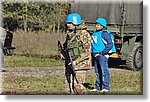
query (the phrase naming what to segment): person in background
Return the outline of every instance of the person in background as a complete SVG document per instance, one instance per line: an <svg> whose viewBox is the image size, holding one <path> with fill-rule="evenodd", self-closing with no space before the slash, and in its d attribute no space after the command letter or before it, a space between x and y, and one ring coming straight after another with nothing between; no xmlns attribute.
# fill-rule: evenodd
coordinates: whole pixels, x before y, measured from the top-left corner
<svg viewBox="0 0 150 102"><path fill-rule="evenodd" d="M116 52L115 45L114 46L114 41L113 41L114 39L112 33L107 30L106 29L107 23L105 19L103 18L98 18L96 21L96 30L91 36L91 52L94 58L93 57L95 70L96 76L96 84L95 82L96 88L92 90L90 91L92 91L109 92L110 90L110 74L108 68L108 58L110 53Z"/></svg>

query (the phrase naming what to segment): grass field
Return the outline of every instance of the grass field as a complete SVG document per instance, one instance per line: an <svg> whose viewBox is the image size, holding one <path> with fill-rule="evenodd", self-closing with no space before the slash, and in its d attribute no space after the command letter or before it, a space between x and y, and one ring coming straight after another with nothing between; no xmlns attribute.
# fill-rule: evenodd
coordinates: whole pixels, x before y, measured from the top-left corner
<svg viewBox="0 0 150 102"><path fill-rule="evenodd" d="M59 59L58 54L57 43L58 39L62 41L63 43L65 34L56 33L58 34L50 34L41 32L37 33L31 32L26 33L21 31L18 31L14 33L13 45L14 44L16 48L15 51L15 55L11 56L5 56L4 59L4 71L2 72L3 76L3 93L1 94L31 94L29 95L40 94L44 95L47 94L57 94L62 95L66 94L64 91L64 83L63 85L64 79L64 70L55 67L58 66L62 66L64 65L63 61ZM105 94L112 95L142 95L143 93L143 80L142 71L133 71L125 69L112 68L108 68L110 69L110 87L111 89L109 93L105 93L91 92L90 91L95 85L95 75L94 71L91 73L87 74L85 86L86 84L88 92L87 94L92 95L107 95ZM57 73L58 71L62 73L61 74ZM49 73L53 72L53 74ZM39 76L41 77L37 77L37 75Z"/></svg>
<svg viewBox="0 0 150 102"><path fill-rule="evenodd" d="M1 94L23 94L28 95L26 94L33 95L38 94L42 95L51 94L58 95L62 95L66 94L64 91L64 83L63 85L64 80L64 76L61 74L52 74L54 75L49 74L41 77L36 77L31 75L30 77L28 76L17 76L14 74L4 74L3 79L4 79L3 86L3 93ZM87 74L85 86L87 87L88 93L86 94L91 95L103 95L101 94L108 95L141 95L143 94L143 90L142 85L143 87L142 77L142 73L139 71L131 71L123 69L117 69L109 68L111 77L110 84L111 91L108 93L90 92L91 88L94 88L95 84L95 76L94 72L90 73ZM49 69L52 70L56 70L54 66L53 69ZM19 71L18 69L18 73L21 73L20 69ZM37 73L38 75L40 72L40 71ZM41 69L41 74L42 74L42 70ZM63 70L60 71L63 73Z"/></svg>
<svg viewBox="0 0 150 102"><path fill-rule="evenodd" d="M22 66L27 67L25 66L32 67L38 67L36 66L40 67L55 66L61 66L63 65L63 61L59 59L49 58L45 58L33 57L19 56L16 55L12 56L5 56L4 59L4 67L7 67L5 68L10 67L16 67L20 66L20 67Z"/></svg>
<svg viewBox="0 0 150 102"><path fill-rule="evenodd" d="M57 45L59 39L61 43L63 43L65 39L66 36L67 35L61 32L59 33L46 33L41 31L39 32L27 32L27 33L23 31L19 30L18 30L15 32L14 33L12 45L16 47L15 51L13 52L17 55L21 55L35 57L43 57L52 58L56 56L57 54L58 56L58 49Z"/></svg>

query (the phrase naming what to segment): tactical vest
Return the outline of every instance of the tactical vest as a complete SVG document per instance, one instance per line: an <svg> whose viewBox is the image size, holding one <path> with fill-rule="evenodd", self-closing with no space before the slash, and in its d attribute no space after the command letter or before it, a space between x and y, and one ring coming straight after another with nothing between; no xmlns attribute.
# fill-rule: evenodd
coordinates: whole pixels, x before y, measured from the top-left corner
<svg viewBox="0 0 150 102"><path fill-rule="evenodd" d="M83 49L83 44L82 43L77 41L77 37L80 35L80 31L75 34L71 34L73 35L69 36L68 43L68 49L73 60L74 60L79 57L80 57L81 52Z"/></svg>

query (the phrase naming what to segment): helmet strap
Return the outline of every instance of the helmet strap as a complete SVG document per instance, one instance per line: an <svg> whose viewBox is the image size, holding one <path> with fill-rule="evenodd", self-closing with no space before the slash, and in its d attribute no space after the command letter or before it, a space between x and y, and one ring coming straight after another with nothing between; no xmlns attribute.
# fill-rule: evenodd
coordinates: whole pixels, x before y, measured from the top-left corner
<svg viewBox="0 0 150 102"><path fill-rule="evenodd" d="M75 26L74 34L75 33L76 35L77 30L77 26Z"/></svg>

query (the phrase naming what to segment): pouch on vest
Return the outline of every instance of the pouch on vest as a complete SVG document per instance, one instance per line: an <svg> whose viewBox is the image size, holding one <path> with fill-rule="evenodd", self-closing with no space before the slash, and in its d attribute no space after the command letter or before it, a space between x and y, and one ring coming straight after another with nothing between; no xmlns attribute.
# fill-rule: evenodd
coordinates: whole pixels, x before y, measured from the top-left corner
<svg viewBox="0 0 150 102"><path fill-rule="evenodd" d="M81 56L80 55L80 54L83 49L83 45L79 43L75 38L71 43L70 41L69 50L70 54L73 60Z"/></svg>

